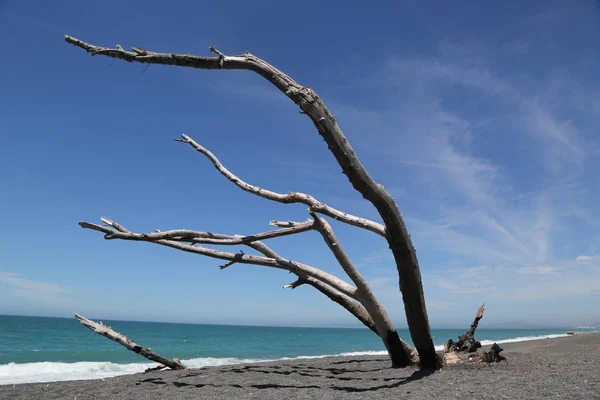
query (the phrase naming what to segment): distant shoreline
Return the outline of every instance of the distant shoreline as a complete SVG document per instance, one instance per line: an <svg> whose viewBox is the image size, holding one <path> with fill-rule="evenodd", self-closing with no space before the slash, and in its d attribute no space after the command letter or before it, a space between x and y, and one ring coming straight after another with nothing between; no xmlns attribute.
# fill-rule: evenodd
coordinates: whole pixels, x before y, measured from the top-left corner
<svg viewBox="0 0 600 400"><path fill-rule="evenodd" d="M533 400L559 396L571 399L593 399L600 391L600 376L597 372L600 365L600 333L584 333L566 337L509 343L502 345L507 362L495 364L467 364L447 366L442 371L431 374L414 368L392 369L386 356L347 356L289 360L242 365L213 367L184 371L167 371L122 376L100 380L71 381L0 386L0 398L23 399L51 398L106 399L112 398L131 399L151 398L188 399L245 399L249 398L322 399L387 399L400 396L413 399L430 398L476 398L498 394L498 398L525 398Z"/></svg>

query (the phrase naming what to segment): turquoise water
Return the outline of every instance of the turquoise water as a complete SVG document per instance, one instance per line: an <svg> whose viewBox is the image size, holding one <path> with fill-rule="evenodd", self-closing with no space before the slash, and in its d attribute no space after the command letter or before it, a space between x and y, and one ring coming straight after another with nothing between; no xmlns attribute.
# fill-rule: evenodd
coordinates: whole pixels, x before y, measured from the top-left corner
<svg viewBox="0 0 600 400"><path fill-rule="evenodd" d="M167 357L178 357L191 367L196 367L301 357L345 354L384 353L384 347L377 337L367 329L258 327L115 321L102 321L117 331ZM0 384L104 377L142 371L149 365L146 360L115 343L83 327L74 319L9 316L0 316ZM566 330L494 330L478 329L476 337L484 343L496 341L515 341L563 335ZM432 330L435 345L440 346L449 338L456 339L464 330ZM410 336L407 331L399 330L400 336L410 342Z"/></svg>

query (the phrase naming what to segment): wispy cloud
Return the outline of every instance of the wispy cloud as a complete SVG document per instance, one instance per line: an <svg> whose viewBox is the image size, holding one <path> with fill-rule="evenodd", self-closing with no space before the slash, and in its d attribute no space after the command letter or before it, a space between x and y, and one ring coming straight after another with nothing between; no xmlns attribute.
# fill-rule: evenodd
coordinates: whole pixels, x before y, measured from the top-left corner
<svg viewBox="0 0 600 400"><path fill-rule="evenodd" d="M0 286L6 286L12 296L26 298L42 302L46 304L61 305L69 304L69 300L65 296L69 291L65 288L57 283L45 281L27 279L16 273L3 271L0 271Z"/></svg>
<svg viewBox="0 0 600 400"><path fill-rule="evenodd" d="M449 295L466 294L479 294L487 298L495 298L494 302L522 300L532 300L555 299L567 296L593 294L600 290L600 256L579 256L575 260L565 261L559 265L547 266L540 265L536 266L512 267L503 266L492 268L485 266L470 268L461 268L453 270L453 276L457 276L461 279L450 279L444 274L430 274L434 285Z"/></svg>
<svg viewBox="0 0 600 400"><path fill-rule="evenodd" d="M538 49L534 38L520 38L493 46L474 40L453 41L445 40L438 45L438 55L392 57L378 76L369 82L389 99L389 106L379 110L336 107L352 129L373 131L380 141L370 147L374 154L384 153L391 172L383 183L387 186L401 186L404 190L398 197L400 208L407 210L405 218L421 259L440 260L437 266L421 262L424 283L439 292L443 304L445 296L493 297L498 301L509 299L534 299L595 293L600 287L600 277L592 262L596 256L577 255L593 247L592 242L583 232L598 227L598 209L595 204L598 182L587 178L588 171L600 166L595 158L595 127L600 116L592 109L598 90L581 83L561 65L548 65L542 76L537 70L506 68L507 62L519 63L520 57L533 56Z"/></svg>
<svg viewBox="0 0 600 400"><path fill-rule="evenodd" d="M0 283L18 289L39 292L55 294L66 293L66 289L55 283L49 282L32 280L23 278L18 274L10 272L6 272L0 271Z"/></svg>
<svg viewBox="0 0 600 400"><path fill-rule="evenodd" d="M558 267L550 266L528 266L530 267L525 267L518 270L518 273L525 274L549 274L555 272L559 269Z"/></svg>
<svg viewBox="0 0 600 400"><path fill-rule="evenodd" d="M587 156L586 145L578 129L571 121L559 118L543 101L549 91L568 84L560 80L569 78L551 75L547 80L536 83L534 89L527 90L527 86L521 82L524 78L517 79L513 82L494 73L481 58L467 57L459 62L453 58L448 60L441 58L427 58L393 59L388 66L390 79L402 82L408 79L414 79L417 85L431 91L438 91L455 87L473 90L486 97L480 99L478 103L494 101L497 105L494 114L498 116L498 105L504 116L521 121L522 132L538 140L545 152L545 166L555 173L558 159L565 163L579 163Z"/></svg>
<svg viewBox="0 0 600 400"><path fill-rule="evenodd" d="M576 259L579 263L588 264L596 264L599 268L600 266L600 255L581 255L576 258Z"/></svg>

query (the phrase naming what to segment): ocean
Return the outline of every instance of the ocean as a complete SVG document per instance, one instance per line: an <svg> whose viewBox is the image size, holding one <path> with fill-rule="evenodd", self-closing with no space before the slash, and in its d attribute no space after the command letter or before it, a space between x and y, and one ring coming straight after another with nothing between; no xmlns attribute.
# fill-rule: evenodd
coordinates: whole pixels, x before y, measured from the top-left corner
<svg viewBox="0 0 600 400"><path fill-rule="evenodd" d="M386 354L383 345L376 335L366 329L338 328L260 327L116 321L102 321L115 330L169 358L178 357L186 365L193 368L272 360L339 355ZM76 319L14 316L0 316L0 384L6 384L104 378L119 375L141 372L153 364L116 343L95 333L80 325ZM484 344L509 342L566 336L566 329L515 330L511 329L477 329L476 338ZM439 349L448 338L455 339L465 332L467 328L459 330L439 329L432 331L435 344ZM410 343L410 336L406 330L399 330L400 336Z"/></svg>

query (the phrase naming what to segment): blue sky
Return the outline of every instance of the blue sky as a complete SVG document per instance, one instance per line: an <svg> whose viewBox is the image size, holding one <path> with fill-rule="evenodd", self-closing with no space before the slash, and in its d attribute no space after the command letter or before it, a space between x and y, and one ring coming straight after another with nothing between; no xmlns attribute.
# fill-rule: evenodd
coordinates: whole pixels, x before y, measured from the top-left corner
<svg viewBox="0 0 600 400"><path fill-rule="evenodd" d="M345 2L343 8L333 2L168 2L84 2L66 1L0 1L0 88L0 206L0 313L69 317L74 311L90 317L217 323L295 325L354 325L353 317L309 287L282 290L294 278L285 272L239 264L220 272L221 262L145 243L105 241L100 234L80 229L76 222L107 216L138 232L183 228L244 235L269 230L268 220L306 220L306 206L276 204L243 192L222 177L205 158L171 139L185 132L215 153L227 167L247 181L272 190L308 192L333 207L379 221L374 209L353 191L307 117L299 114L296 106L258 76L242 71L204 71L123 63L89 55L62 41L65 33L98 45L140 46L151 50L206 55L211 44L230 56L249 50L320 93L372 175L394 194L405 217L419 256L431 326L467 326L480 302L487 302L486 326L563 326L600 323L600 181L597 176L600 164L599 2L454 2ZM395 266L382 237L334 222L339 238L399 327L406 326ZM343 275L318 234L310 232L269 243L282 255Z"/></svg>

